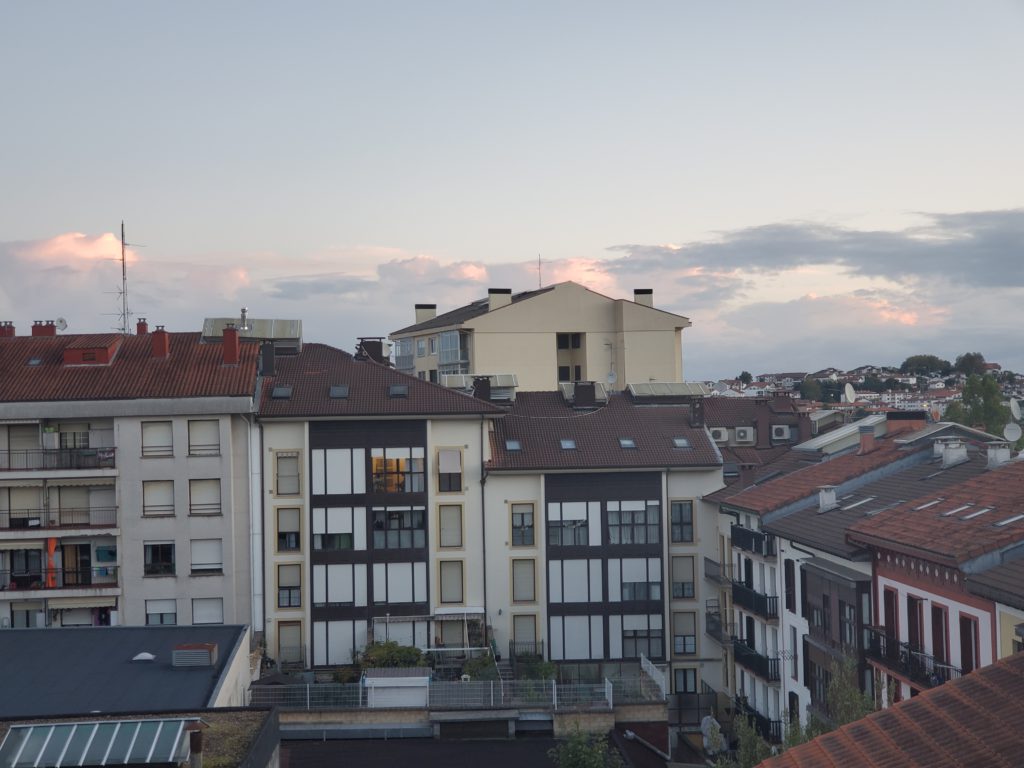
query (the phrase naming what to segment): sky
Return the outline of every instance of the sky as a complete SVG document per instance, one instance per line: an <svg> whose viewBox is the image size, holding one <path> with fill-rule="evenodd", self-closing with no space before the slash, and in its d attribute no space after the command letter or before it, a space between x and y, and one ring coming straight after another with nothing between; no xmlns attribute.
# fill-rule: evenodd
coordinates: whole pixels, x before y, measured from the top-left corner
<svg viewBox="0 0 1024 768"><path fill-rule="evenodd" d="M70 332L105 332L119 324L120 221L127 226L129 306L133 314L173 330L199 330L203 317L237 315L303 319L305 338L352 350L358 336L381 336L414 322L414 303L436 303L442 312L502 287L518 291L571 278L613 298L630 298L634 288L653 288L656 306L691 318L683 337L685 379L711 379L739 374L899 363L910 354L956 355L976 350L1007 368L1024 372L1019 309L1024 298L1024 105L1019 86L1024 63L1024 1L704 2L198 2L101 2L4 2L0 10L0 316L27 333L33 320L66 317Z"/></svg>

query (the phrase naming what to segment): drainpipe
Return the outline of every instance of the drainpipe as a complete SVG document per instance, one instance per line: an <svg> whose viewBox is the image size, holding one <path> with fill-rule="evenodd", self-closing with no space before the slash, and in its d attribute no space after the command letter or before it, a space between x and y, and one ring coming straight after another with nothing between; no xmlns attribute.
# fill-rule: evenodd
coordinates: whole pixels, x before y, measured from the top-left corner
<svg viewBox="0 0 1024 768"><path fill-rule="evenodd" d="M481 514L482 556L483 584L483 602L485 643L488 643L487 628L489 621L489 616L487 608L487 552L485 498L485 486L487 477L484 456L484 436L486 424L485 416L481 413L480 420L480 438L479 442L480 458L480 492Z"/></svg>

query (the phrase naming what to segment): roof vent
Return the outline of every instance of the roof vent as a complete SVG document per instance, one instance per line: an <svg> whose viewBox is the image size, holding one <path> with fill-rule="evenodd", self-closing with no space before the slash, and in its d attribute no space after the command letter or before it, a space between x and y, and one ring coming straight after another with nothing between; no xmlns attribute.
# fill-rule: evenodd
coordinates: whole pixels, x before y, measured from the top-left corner
<svg viewBox="0 0 1024 768"><path fill-rule="evenodd" d="M132 658L132 662L153 662L156 658L154 654L147 652L140 652Z"/></svg>
<svg viewBox="0 0 1024 768"><path fill-rule="evenodd" d="M218 653L218 647L216 643L191 643L176 645L172 652L172 668L206 667L213 666L217 663Z"/></svg>

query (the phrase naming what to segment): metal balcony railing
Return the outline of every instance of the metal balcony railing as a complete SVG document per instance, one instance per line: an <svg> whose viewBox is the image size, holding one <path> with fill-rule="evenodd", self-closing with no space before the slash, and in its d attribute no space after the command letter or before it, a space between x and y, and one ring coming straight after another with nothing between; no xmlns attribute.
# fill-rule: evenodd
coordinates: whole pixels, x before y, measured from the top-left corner
<svg viewBox="0 0 1024 768"><path fill-rule="evenodd" d="M117 525L117 506L103 507L47 509L23 509L0 511L0 529L28 529L66 527L111 527Z"/></svg>
<svg viewBox="0 0 1024 768"><path fill-rule="evenodd" d="M763 739L771 744L778 744L782 742L782 722L778 720L771 720L750 706L746 696L737 696L734 700L737 713L747 717L749 722Z"/></svg>
<svg viewBox="0 0 1024 768"><path fill-rule="evenodd" d="M752 673L770 682L780 682L780 666L778 657L768 657L759 653L748 645L746 641L737 638L733 640L734 657L736 662Z"/></svg>
<svg viewBox="0 0 1024 768"><path fill-rule="evenodd" d="M775 537L758 531L754 531L735 524L731 528L732 545L738 548L764 557L774 557L777 553Z"/></svg>
<svg viewBox="0 0 1024 768"><path fill-rule="evenodd" d="M705 578L716 583L727 586L731 583L732 567L730 563L724 565L709 557L704 557L704 572Z"/></svg>
<svg viewBox="0 0 1024 768"><path fill-rule="evenodd" d="M731 613L723 613L718 600L709 598L706 602L705 613L705 632L716 640L724 647L730 645L733 639L734 629L731 619Z"/></svg>
<svg viewBox="0 0 1024 768"><path fill-rule="evenodd" d="M63 470L99 469L112 469L116 467L116 448L67 448L65 449L36 449L0 451L0 471Z"/></svg>
<svg viewBox="0 0 1024 768"><path fill-rule="evenodd" d="M778 597L765 595L735 580L732 584L732 597L734 605L741 607L769 621L776 621L779 617L779 602Z"/></svg>
<svg viewBox="0 0 1024 768"><path fill-rule="evenodd" d="M929 688L962 676L962 670L938 659L920 649L886 634L884 629L869 628L865 630L868 640L865 652L866 657L879 663L922 687Z"/></svg>
<svg viewBox="0 0 1024 768"><path fill-rule="evenodd" d="M62 569L0 570L0 590L19 591L65 589L88 587L117 587L118 565L109 566L72 569Z"/></svg>

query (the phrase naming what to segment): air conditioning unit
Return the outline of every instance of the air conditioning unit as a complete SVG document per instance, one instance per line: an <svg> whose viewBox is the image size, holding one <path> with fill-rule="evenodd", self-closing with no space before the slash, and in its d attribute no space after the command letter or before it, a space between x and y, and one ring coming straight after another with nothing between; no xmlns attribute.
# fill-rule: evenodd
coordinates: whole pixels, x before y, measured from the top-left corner
<svg viewBox="0 0 1024 768"><path fill-rule="evenodd" d="M737 427L735 432L737 442L754 442L754 431L753 427Z"/></svg>
<svg viewBox="0 0 1024 768"><path fill-rule="evenodd" d="M728 442L729 436L728 429L716 427L710 429L712 439L716 442Z"/></svg>
<svg viewBox="0 0 1024 768"><path fill-rule="evenodd" d="M772 432L771 435L773 440L789 440L791 427L788 425L773 425L771 428Z"/></svg>

